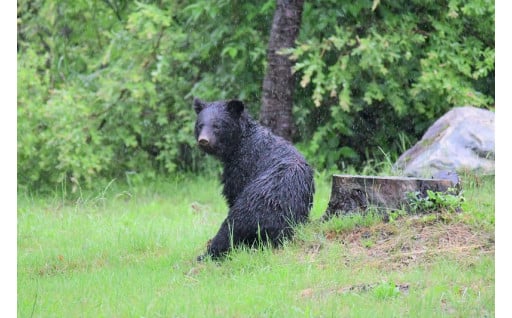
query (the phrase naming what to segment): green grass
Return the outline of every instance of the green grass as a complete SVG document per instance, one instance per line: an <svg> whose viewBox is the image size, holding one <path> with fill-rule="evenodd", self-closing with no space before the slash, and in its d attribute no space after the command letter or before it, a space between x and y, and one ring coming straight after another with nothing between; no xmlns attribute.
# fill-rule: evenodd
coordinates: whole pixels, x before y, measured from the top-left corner
<svg viewBox="0 0 512 318"><path fill-rule="evenodd" d="M447 215L406 217L385 224L373 215L335 218L327 222L313 222L298 229L295 239L279 249L238 249L222 262L195 262L196 257L204 251L207 242L216 232L227 211L217 179L195 176L133 187L112 184L87 194L76 191L74 200L64 199L59 195L42 198L20 194L18 198L17 313L19 317L448 317L494 317L495 281L494 262L494 179L465 177L463 212ZM319 175L316 181L317 190L312 215L313 220L320 218L328 203L331 188L329 176Z"/></svg>

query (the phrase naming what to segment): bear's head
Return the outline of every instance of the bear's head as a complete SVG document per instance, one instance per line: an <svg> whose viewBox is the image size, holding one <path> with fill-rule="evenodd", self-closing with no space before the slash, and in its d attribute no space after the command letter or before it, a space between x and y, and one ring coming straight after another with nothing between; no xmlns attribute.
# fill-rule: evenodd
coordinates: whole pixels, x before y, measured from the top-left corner
<svg viewBox="0 0 512 318"><path fill-rule="evenodd" d="M199 148L206 153L222 158L228 157L239 144L242 132L241 130L240 119L244 110L244 105L241 101L237 100L205 102L195 97L193 107L197 115L197 119L195 125L195 137Z"/></svg>

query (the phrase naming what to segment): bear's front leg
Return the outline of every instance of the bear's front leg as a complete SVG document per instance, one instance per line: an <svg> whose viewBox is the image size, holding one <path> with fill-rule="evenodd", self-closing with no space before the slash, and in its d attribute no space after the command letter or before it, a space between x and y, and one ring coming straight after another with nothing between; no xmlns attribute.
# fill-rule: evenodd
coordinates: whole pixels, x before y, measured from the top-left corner
<svg viewBox="0 0 512 318"><path fill-rule="evenodd" d="M199 261L203 261L207 256L211 256L213 260L214 259L218 259L226 255L232 246L233 238L233 224L226 219L222 224L218 232L215 236L209 243L207 247L207 252L196 259Z"/></svg>

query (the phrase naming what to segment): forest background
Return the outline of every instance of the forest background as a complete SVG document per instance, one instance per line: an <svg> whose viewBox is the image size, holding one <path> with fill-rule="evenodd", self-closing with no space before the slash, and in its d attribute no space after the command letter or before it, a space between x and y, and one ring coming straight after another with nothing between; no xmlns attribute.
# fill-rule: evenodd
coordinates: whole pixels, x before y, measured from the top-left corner
<svg viewBox="0 0 512 318"><path fill-rule="evenodd" d="M18 190L39 190L78 186L87 187L100 181L148 179L161 175L217 169L217 164L196 150L193 134L195 115L191 106L194 95L206 100L237 98L244 101L255 118L259 117L262 94L262 83L267 70L267 48L272 21L276 6L276 1L121 1L117 0L64 2L60 1L19 0L17 10L17 175ZM494 110L495 98L495 10L494 1L477 0L421 1L345 1L323 0L304 2L300 29L295 48L282 52L294 61L293 134L289 136L316 169L334 171L362 168L369 163L395 158L417 141L433 122L452 107L468 105Z"/></svg>

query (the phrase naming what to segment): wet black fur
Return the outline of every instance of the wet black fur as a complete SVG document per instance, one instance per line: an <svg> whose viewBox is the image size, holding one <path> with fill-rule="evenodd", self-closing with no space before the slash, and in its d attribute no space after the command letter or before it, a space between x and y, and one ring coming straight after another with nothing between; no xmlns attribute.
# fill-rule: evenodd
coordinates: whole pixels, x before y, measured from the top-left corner
<svg viewBox="0 0 512 318"><path fill-rule="evenodd" d="M228 214L217 233L208 246L206 254L197 259L202 259L207 255L217 258L226 254L232 247L244 244L251 246L260 243L278 246L282 244L283 240L291 237L293 233L293 226L307 221L312 204L314 191L313 171L304 158L289 142L273 134L254 120L244 109L244 103L236 100L206 103L196 98L193 105L197 115L195 135L199 148L207 153L216 157L223 163L224 168L222 178L223 194L227 201L229 208Z"/></svg>

